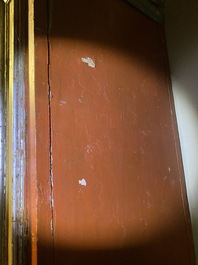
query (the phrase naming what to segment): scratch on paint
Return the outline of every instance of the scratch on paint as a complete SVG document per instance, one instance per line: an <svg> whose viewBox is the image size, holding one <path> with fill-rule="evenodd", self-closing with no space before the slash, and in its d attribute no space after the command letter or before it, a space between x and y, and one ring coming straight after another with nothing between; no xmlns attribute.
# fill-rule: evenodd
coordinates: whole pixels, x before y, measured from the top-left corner
<svg viewBox="0 0 198 265"><path fill-rule="evenodd" d="M88 64L89 67L94 68L95 68L95 62L93 61L94 60L88 57L84 57L86 58L81 58L81 61Z"/></svg>
<svg viewBox="0 0 198 265"><path fill-rule="evenodd" d="M97 80L93 75L92 78L96 83L99 89L98 91L98 95L103 95L106 100L108 101L109 100L106 92L106 86L104 85L103 87L99 81L97 81Z"/></svg>

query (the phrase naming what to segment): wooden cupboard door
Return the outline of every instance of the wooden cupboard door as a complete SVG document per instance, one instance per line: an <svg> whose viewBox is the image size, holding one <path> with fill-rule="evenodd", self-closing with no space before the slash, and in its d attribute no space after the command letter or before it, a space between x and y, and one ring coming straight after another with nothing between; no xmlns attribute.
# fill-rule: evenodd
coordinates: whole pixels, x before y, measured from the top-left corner
<svg viewBox="0 0 198 265"><path fill-rule="evenodd" d="M119 0L71 0L58 0L49 7L47 17L42 3L36 3L36 47L36 77L37 109L38 178L38 197L39 201L38 218L38 264L97 265L132 265L159 265L186 265L193 264L191 234L186 196L170 81L163 28L150 20L126 2Z"/></svg>

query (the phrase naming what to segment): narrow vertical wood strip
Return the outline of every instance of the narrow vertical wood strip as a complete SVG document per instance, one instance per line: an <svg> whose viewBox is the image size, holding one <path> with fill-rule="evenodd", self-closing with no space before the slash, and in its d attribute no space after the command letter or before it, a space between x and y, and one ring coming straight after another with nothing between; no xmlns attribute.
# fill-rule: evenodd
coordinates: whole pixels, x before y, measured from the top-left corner
<svg viewBox="0 0 198 265"><path fill-rule="evenodd" d="M49 114L49 69L49 54L48 49L49 49L47 36L50 24L48 10L49 6L48 0L44 0L44 2L35 1L34 11L35 10L35 60L35 93L36 115L36 127L37 133L36 144L37 148L36 152L37 158L37 175L38 197L38 213L37 217L38 221L38 226L37 235L38 239L37 250L38 264L53 264L53 254L52 221L52 209L53 203L51 189L52 188L50 180L50 155L51 151L50 146L50 123Z"/></svg>
<svg viewBox="0 0 198 265"><path fill-rule="evenodd" d="M31 190L30 199L30 209L31 243L31 265L37 265L37 172L36 167L37 169L36 162L36 131L35 108L35 70L34 47L34 0L29 0L28 13L28 45L29 77L29 100L28 98L29 104L29 139L28 137L29 145L29 162L30 184L30 192Z"/></svg>
<svg viewBox="0 0 198 265"><path fill-rule="evenodd" d="M7 233L8 239L7 243L8 259L8 265L12 265L13 257L12 249L13 251L12 242L12 202L13 204L12 195L12 187L13 177L12 172L13 150L13 98L14 76L14 0L12 0L7 7L6 14L8 16L6 20L6 26L8 29L6 36L7 56L6 64L7 62L9 67L5 66L8 72L6 76L7 82L6 80L8 90L7 93L7 102L8 106L7 115L7 168L6 189L6 197L7 229Z"/></svg>
<svg viewBox="0 0 198 265"><path fill-rule="evenodd" d="M5 58L4 54L5 48L4 42L5 36L5 29L4 25L5 19L5 7L4 2L0 1L0 36L2 41L0 43L0 208L0 259L0 263L3 263L4 261L5 233L4 213L5 201L4 187L5 181L3 175L4 177L5 171L5 140L4 142L5 136L5 100L4 96L5 94L4 77L5 67L4 62Z"/></svg>

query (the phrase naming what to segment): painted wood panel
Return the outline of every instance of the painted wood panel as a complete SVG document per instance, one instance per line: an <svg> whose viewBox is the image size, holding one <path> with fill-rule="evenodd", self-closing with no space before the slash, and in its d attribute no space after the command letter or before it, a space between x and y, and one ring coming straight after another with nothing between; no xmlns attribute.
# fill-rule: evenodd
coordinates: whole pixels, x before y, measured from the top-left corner
<svg viewBox="0 0 198 265"><path fill-rule="evenodd" d="M82 4L80 0L66 1L57 0L52 6L48 5L48 17L44 16L46 10L40 8L42 4L36 3L36 61L37 125L39 201L38 228L38 264L117 264L127 265L133 263L137 265L146 264L177 264L186 265L193 264L191 233L183 174L168 67L163 28L150 20L124 1L86 0Z"/></svg>

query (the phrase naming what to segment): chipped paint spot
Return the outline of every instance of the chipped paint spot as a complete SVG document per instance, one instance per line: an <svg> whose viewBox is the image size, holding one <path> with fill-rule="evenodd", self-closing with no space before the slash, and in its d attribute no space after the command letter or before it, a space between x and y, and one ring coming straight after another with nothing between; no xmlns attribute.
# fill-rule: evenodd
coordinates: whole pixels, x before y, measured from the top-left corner
<svg viewBox="0 0 198 265"><path fill-rule="evenodd" d="M84 58L81 58L81 61L88 64L89 67L94 68L95 68L95 62L93 61L94 60L88 57Z"/></svg>
<svg viewBox="0 0 198 265"><path fill-rule="evenodd" d="M67 104L67 102L63 100L59 100L61 101L59 102L61 106L65 104Z"/></svg>
<svg viewBox="0 0 198 265"><path fill-rule="evenodd" d="M93 146L91 145L87 145L86 148L86 153L90 154L91 153L93 152Z"/></svg>
<svg viewBox="0 0 198 265"><path fill-rule="evenodd" d="M79 97L79 102L82 103L84 99L82 96L80 99Z"/></svg>
<svg viewBox="0 0 198 265"><path fill-rule="evenodd" d="M87 186L86 180L84 178L78 181L80 185L85 186Z"/></svg>

